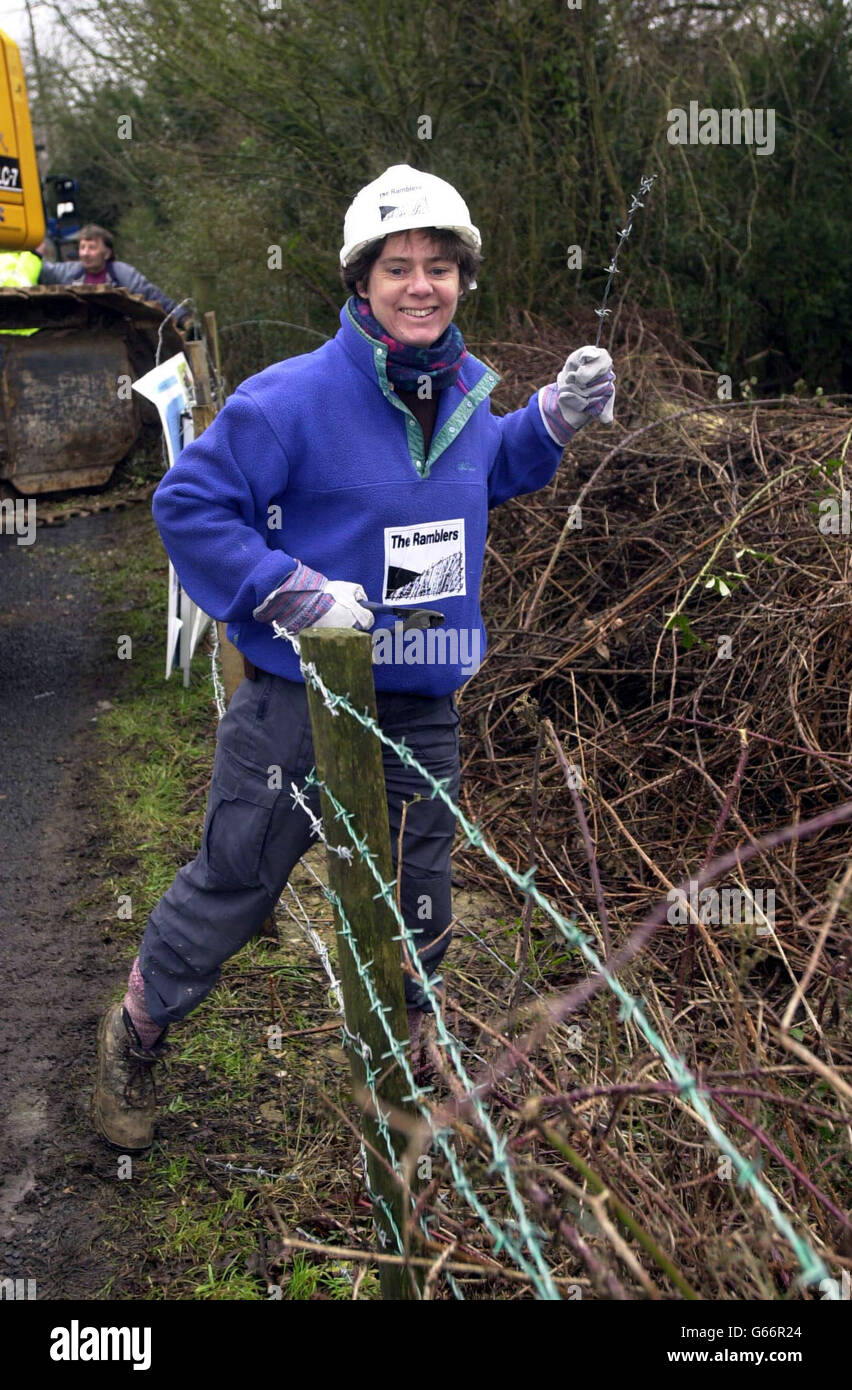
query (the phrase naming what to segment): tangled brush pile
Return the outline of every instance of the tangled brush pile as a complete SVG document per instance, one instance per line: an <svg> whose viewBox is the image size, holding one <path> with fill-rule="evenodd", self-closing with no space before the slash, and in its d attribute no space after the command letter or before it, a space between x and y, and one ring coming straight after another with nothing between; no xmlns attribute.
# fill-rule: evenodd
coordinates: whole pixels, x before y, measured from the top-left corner
<svg viewBox="0 0 852 1390"><path fill-rule="evenodd" d="M852 1265L852 1232L844 1189L852 1102L848 978L852 954L852 669L849 508L843 471L852 430L850 401L815 396L756 402L735 382L732 402L717 400L717 376L664 320L626 311L616 318L611 349L619 379L615 429L589 428L577 436L552 485L493 513L483 598L490 652L462 697L464 806L519 873L535 863L538 885L579 922L646 1006L668 1044L708 1086L736 1143L766 1174L785 1208L828 1262ZM681 1270L704 1297L777 1297L791 1289L796 1266L758 1212L727 1191L695 1125L657 1060L575 953L558 949L550 923L517 900L486 938L495 952L490 970L483 965L482 938L450 984L492 1067L491 1094L537 1132L537 1158L554 1181L530 1173L528 1189L544 1223L573 1230L586 1209L576 1184L586 1165L628 1205L660 1246L681 1256ZM514 409L557 372L568 349L595 338L592 313L566 325L515 324L504 342L471 342L472 350L502 373L494 408ZM593 1224L586 1268L602 1296L613 1296L617 1265L604 1223ZM507 893L484 859L464 849L456 856L465 882ZM629 1297L654 1292L634 1266ZM559 1027L547 1027L547 1002L561 1001Z"/></svg>

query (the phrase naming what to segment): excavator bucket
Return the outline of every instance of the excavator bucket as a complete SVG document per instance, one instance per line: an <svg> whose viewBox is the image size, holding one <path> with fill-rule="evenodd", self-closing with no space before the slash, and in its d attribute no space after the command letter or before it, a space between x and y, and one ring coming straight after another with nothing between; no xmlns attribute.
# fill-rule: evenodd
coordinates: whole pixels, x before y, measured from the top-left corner
<svg viewBox="0 0 852 1390"><path fill-rule="evenodd" d="M153 366L161 327L160 361L184 349L184 339L160 307L117 287L99 286L40 286L0 289L0 477L24 494L38 494L106 484L116 464L130 453L140 432L144 406L129 385ZM37 331L19 335L20 329Z"/></svg>

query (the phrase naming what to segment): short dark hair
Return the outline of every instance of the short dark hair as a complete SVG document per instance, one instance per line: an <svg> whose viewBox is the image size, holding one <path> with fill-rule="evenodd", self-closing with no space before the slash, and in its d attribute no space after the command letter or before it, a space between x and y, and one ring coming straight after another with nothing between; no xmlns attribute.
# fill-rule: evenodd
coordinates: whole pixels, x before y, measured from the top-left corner
<svg viewBox="0 0 852 1390"><path fill-rule="evenodd" d="M77 238L78 242L84 239L102 239L110 251L114 250L114 241L113 234L106 229L96 224L86 224L79 233Z"/></svg>
<svg viewBox="0 0 852 1390"><path fill-rule="evenodd" d="M476 277L482 262L481 254L469 247L458 234L448 229L427 228L407 229L418 230L429 236L438 246L440 255L455 262L459 268L460 284L462 292L468 291ZM341 277L346 288L351 294L358 294L357 283L368 279L371 269L380 256L387 237L370 243L345 267L341 267Z"/></svg>

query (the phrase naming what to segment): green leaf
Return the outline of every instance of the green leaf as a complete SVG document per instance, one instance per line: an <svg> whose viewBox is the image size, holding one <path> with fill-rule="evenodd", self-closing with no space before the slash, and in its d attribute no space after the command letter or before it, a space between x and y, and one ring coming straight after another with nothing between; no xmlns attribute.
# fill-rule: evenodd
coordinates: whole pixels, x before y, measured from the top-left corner
<svg viewBox="0 0 852 1390"><path fill-rule="evenodd" d="M682 642L684 651L688 651L696 645L707 646L707 644L694 633L687 617L683 612L669 615L665 626L666 630L677 630Z"/></svg>

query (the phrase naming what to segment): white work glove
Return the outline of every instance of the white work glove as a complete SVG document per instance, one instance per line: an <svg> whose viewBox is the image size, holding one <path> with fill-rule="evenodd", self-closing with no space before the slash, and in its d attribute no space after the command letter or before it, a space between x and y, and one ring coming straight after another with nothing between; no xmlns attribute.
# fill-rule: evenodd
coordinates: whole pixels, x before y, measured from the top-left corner
<svg viewBox="0 0 852 1390"><path fill-rule="evenodd" d="M556 380L559 410L567 423L576 431L592 419L597 419L604 424L612 424L615 392L611 355L603 348L588 345L571 352Z"/></svg>
<svg viewBox="0 0 852 1390"><path fill-rule="evenodd" d="M327 581L322 592L333 597L334 601L333 606L317 620L305 628L354 628L362 630L370 630L374 624L374 616L371 611L361 606L358 601L368 598L366 592L361 585L347 581Z"/></svg>
<svg viewBox="0 0 852 1390"><path fill-rule="evenodd" d="M255 621L274 624L292 635L307 627L350 627L365 630L373 626L374 618L369 609L362 608L357 600L368 597L360 584L347 581L330 581L320 572L312 569L297 558L295 567L280 586L273 590L253 612Z"/></svg>

